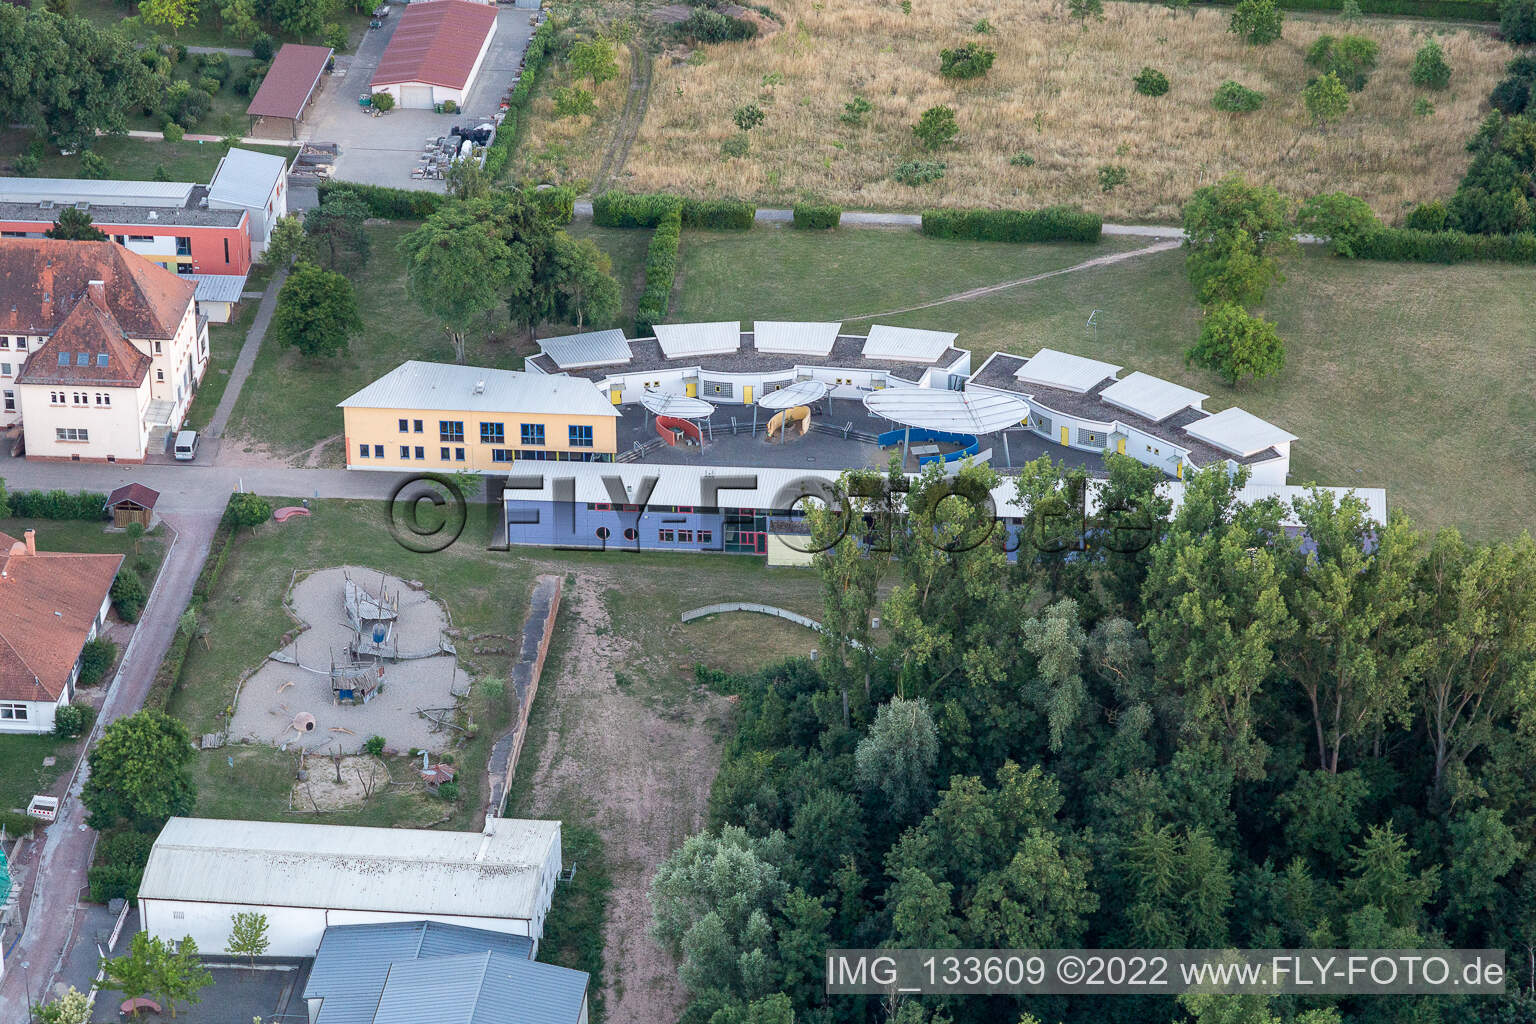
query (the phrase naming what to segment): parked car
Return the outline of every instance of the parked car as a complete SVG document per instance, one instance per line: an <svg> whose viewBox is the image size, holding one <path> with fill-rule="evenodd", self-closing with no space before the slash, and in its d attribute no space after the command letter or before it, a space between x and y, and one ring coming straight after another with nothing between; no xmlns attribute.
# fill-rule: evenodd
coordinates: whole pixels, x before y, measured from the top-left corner
<svg viewBox="0 0 1536 1024"><path fill-rule="evenodd" d="M174 443L173 455L176 460L183 461L190 461L195 459L199 441L199 436L195 430L184 430L177 433Z"/></svg>

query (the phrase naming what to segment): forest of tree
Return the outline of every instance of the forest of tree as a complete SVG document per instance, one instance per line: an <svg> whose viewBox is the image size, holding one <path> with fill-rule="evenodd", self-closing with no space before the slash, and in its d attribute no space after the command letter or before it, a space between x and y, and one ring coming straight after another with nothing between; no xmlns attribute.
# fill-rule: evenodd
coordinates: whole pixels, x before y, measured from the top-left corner
<svg viewBox="0 0 1536 1024"><path fill-rule="evenodd" d="M986 466L917 481L894 528L889 507L851 520L844 538L815 557L825 593L821 655L736 678L699 670L704 683L740 695L735 728L713 789L706 827L660 867L651 890L656 938L677 957L690 1000L683 1024L1025 1023L1504 1024L1535 1020L1536 880L1529 840L1536 831L1536 742L1526 716L1536 689L1536 546L1530 538L1474 545L1450 530L1424 537L1401 516L1376 525L1359 500L1318 491L1290 506L1236 502L1237 480L1219 468L1190 477L1177 513L1155 492L1161 473L1113 454L1092 526L1074 513L1085 477L1042 458L1018 478L1028 512L1015 562L982 502L940 498L953 490L982 495L998 482ZM824 995L825 950L884 946L917 948L1494 947L1508 950L1510 993L1502 997L974 997L904 1001ZM823 543L842 531L837 511L808 514Z"/></svg>

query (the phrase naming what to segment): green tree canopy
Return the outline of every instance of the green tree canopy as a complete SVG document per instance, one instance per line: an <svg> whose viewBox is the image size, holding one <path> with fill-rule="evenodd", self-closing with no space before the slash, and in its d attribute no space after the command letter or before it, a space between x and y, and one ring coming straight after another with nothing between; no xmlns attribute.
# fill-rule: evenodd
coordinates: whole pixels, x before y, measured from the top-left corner
<svg viewBox="0 0 1536 1024"><path fill-rule="evenodd" d="M121 822L142 829L156 830L171 816L191 813L197 792L189 770L193 754L189 736L183 724L159 711L147 709L108 724L89 758L90 772L81 795L89 814L88 825L101 831Z"/></svg>
<svg viewBox="0 0 1536 1024"><path fill-rule="evenodd" d="M616 77L619 72L614 43L604 36L597 36L572 45L568 55L568 60L573 74L590 80L594 91L603 83Z"/></svg>
<svg viewBox="0 0 1536 1024"><path fill-rule="evenodd" d="M66 207L60 211L58 218L52 227L44 233L49 238L70 240L105 241L108 236L95 227L89 213L74 207Z"/></svg>
<svg viewBox="0 0 1536 1024"><path fill-rule="evenodd" d="M1273 187L1250 185L1240 177L1232 176L1215 185L1198 188L1183 209L1184 244L1187 252L1187 270L1198 300L1205 306L1228 301L1244 305L1261 301L1269 285L1282 279L1278 259L1295 248L1290 207Z"/></svg>
<svg viewBox="0 0 1536 1024"><path fill-rule="evenodd" d="M311 357L329 357L345 352L349 337L364 329L352 283L343 275L303 261L296 263L281 287L270 328L273 336L281 345L297 348L303 355Z"/></svg>
<svg viewBox="0 0 1536 1024"><path fill-rule="evenodd" d="M1284 367L1284 347L1276 331L1276 325L1250 314L1234 303L1223 303L1206 312L1198 341L1186 354L1188 363L1216 371L1229 384L1234 385L1271 375Z"/></svg>

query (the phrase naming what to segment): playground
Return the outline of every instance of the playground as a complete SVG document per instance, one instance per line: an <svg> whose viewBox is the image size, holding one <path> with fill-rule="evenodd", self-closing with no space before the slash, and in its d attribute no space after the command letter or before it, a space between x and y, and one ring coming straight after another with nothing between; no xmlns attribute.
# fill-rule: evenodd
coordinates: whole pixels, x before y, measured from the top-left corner
<svg viewBox="0 0 1536 1024"><path fill-rule="evenodd" d="M459 669L455 650L443 631L450 625L446 609L418 585L369 569L352 566L318 570L296 579L284 606L300 628L280 650L271 653L257 670L238 685L228 739L317 752L357 753L369 737L382 736L391 749L442 751L452 743L458 699L467 692L471 679Z"/></svg>

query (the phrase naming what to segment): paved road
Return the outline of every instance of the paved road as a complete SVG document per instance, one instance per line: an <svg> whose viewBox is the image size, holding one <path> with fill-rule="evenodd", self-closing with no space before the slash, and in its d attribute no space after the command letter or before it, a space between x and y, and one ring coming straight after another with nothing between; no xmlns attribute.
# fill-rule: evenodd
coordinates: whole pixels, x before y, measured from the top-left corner
<svg viewBox="0 0 1536 1024"><path fill-rule="evenodd" d="M57 821L47 829L35 879L27 925L0 981L0 1022L26 1020L26 994L29 983L35 999L52 994L51 985L65 959L74 936L77 897L86 880L96 834L84 825L85 811L78 796L90 770L83 762L76 774ZM177 532L163 567L107 696L91 738L93 744L105 725L141 708L187 603L220 518L216 511L167 514L163 519ZM24 974L19 966L23 961L30 965Z"/></svg>

